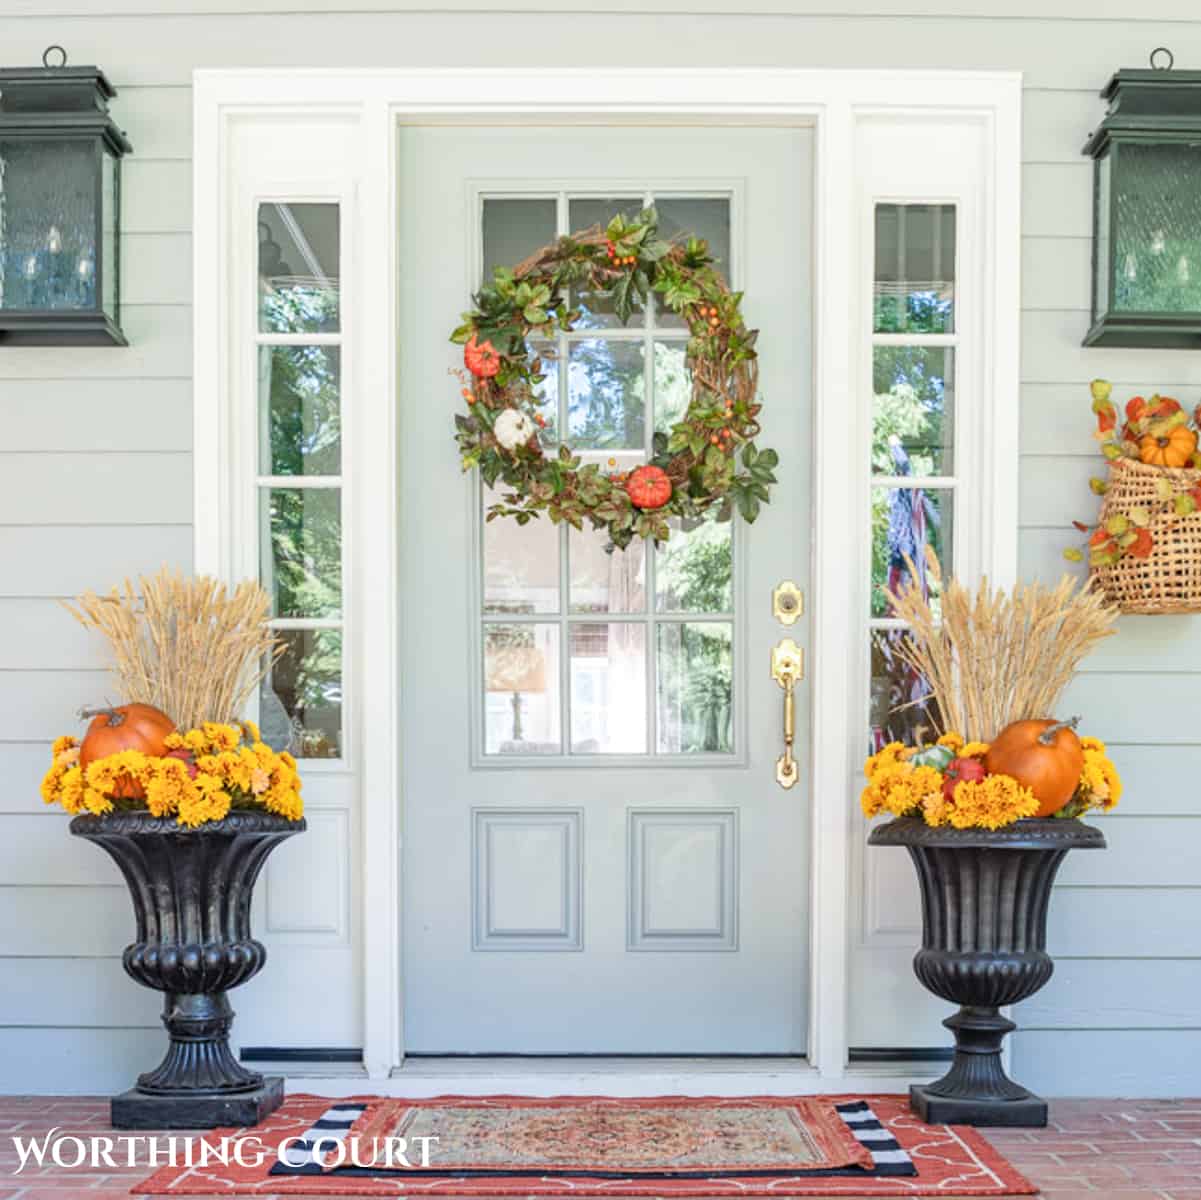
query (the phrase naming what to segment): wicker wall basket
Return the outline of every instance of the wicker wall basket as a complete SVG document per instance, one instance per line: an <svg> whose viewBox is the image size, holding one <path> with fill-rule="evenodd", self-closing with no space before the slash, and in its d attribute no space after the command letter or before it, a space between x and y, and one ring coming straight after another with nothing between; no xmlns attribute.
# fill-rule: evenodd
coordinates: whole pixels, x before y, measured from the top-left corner
<svg viewBox="0 0 1201 1200"><path fill-rule="evenodd" d="M1149 528L1155 544L1149 557L1140 559L1126 554L1114 565L1092 569L1092 579L1114 605L1124 613L1157 614L1201 612L1201 510L1181 517L1174 510L1173 502L1160 499L1157 482L1167 477L1175 493L1186 492L1201 483L1201 470L1157 467L1126 458L1111 461L1109 486L1100 509L1100 524L1116 514L1128 515L1133 508L1142 507L1152 514Z"/></svg>

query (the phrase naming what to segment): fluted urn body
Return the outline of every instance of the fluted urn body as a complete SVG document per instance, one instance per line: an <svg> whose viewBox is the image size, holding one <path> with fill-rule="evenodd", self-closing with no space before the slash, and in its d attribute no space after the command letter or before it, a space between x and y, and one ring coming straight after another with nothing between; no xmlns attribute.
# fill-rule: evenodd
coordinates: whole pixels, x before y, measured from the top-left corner
<svg viewBox="0 0 1201 1200"><path fill-rule="evenodd" d="M937 1123L1036 1126L1046 1125L1047 1104L1007 1076L1000 1061L1003 1038L1017 1027L998 1010L1031 997L1048 982L1055 966L1045 947L1048 911L1054 879L1069 849L1104 848L1102 832L1077 820L1027 819L998 830L931 828L918 818L901 818L874 829L868 842L875 846L905 846L917 870L922 900L923 938L913 963L916 976L930 992L961 1007L943 1024L954 1033L956 1044L951 1069L937 1082L911 1088L911 1104L922 1118Z"/></svg>
<svg viewBox="0 0 1201 1200"><path fill-rule="evenodd" d="M70 824L71 833L100 845L117 864L131 893L136 921L136 940L123 951L124 970L137 982L164 993L163 1021L171 1041L160 1066L139 1076L136 1089L112 1102L116 1127L197 1127L234 1122L250 1113L262 1116L264 1077L241 1066L230 1050L229 1037L234 1015L225 993L254 977L266 963L266 948L251 935L250 914L254 885L268 856L283 840L305 829L304 820L292 821L264 812L237 812L194 829L181 826L172 818L156 818L145 812L77 816ZM230 1101L253 1095L256 1101L249 1108ZM156 1099L182 1101L177 1104L145 1103Z"/></svg>

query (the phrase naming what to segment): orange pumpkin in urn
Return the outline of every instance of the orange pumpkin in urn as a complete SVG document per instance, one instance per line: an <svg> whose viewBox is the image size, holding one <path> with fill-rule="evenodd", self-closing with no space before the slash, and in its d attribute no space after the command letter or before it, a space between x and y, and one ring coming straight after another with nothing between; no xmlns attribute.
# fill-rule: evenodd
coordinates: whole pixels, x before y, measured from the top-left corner
<svg viewBox="0 0 1201 1200"><path fill-rule="evenodd" d="M1083 767L1083 748L1074 730L1079 718L1068 721L1028 720L1014 722L1001 731L984 757L984 765L989 773L1009 775L1031 791L1040 804L1035 817L1049 817L1065 805L1076 791Z"/></svg>
<svg viewBox="0 0 1201 1200"><path fill-rule="evenodd" d="M80 746L79 762L85 774L91 762L125 750L138 750L151 757L162 757L166 751L165 738L176 729L174 722L162 711L149 705L135 703L122 706L82 710L80 716L92 719ZM140 799L145 795L141 784L128 776L117 781L112 794L113 799Z"/></svg>

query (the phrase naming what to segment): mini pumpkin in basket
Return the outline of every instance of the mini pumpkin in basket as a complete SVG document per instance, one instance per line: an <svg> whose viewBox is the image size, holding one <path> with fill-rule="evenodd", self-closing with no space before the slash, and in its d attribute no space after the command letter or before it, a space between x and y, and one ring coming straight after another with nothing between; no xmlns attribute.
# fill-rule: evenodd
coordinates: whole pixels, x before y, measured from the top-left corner
<svg viewBox="0 0 1201 1200"><path fill-rule="evenodd" d="M1198 450L1198 430L1201 426L1201 404L1191 417L1174 398L1154 395L1148 400L1136 395L1125 406L1125 421L1119 428L1117 412L1110 399L1111 384L1095 379L1090 386L1098 422L1097 436L1109 467L1109 480L1091 479L1091 488L1104 498L1096 526L1076 522L1077 529L1090 534L1087 555L1094 584L1121 612L1149 614L1201 612L1201 454ZM1065 555L1076 562L1085 559L1082 550L1067 550Z"/></svg>

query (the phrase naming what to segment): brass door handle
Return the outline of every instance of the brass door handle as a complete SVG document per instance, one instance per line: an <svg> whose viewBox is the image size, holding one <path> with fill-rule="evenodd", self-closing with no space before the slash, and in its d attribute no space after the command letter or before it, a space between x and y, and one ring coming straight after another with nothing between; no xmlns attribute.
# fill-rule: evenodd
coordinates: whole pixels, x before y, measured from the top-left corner
<svg viewBox="0 0 1201 1200"><path fill-rule="evenodd" d="M776 778L781 787L788 789L795 785L799 776L798 764L793 756L795 725L794 689L797 682L803 678L803 651L792 638L784 638L772 649L771 662L771 675L784 691L784 715L783 720L784 752L776 762Z"/></svg>

